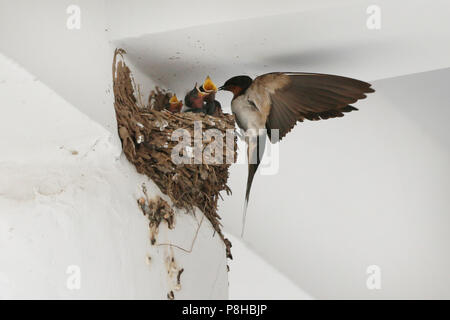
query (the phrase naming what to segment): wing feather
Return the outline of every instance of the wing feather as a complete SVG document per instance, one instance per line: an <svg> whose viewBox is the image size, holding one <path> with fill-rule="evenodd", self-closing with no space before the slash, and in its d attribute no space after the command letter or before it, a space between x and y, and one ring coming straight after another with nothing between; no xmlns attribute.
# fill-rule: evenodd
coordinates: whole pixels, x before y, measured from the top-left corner
<svg viewBox="0 0 450 320"><path fill-rule="evenodd" d="M280 140L293 128L298 121L326 119L345 116L344 114L358 109L350 105L357 101L366 98L366 94L374 91L369 83L350 78L334 75L310 73L269 73L256 78L248 90L249 96L262 113L267 116L266 126L270 134L270 129L278 129Z"/></svg>

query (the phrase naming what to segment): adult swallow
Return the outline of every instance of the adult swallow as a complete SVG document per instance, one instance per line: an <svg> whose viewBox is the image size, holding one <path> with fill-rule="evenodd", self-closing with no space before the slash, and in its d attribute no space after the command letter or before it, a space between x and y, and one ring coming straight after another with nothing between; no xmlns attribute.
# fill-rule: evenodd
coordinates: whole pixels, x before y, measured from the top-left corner
<svg viewBox="0 0 450 320"><path fill-rule="evenodd" d="M178 100L176 96L176 94L175 94L170 98L169 103L169 104L166 109L173 113L179 113L183 105L183 102Z"/></svg>
<svg viewBox="0 0 450 320"><path fill-rule="evenodd" d="M263 155L266 141L266 133L272 143L279 141L299 122L306 120L315 120L326 119L345 116L344 114L358 109L350 105L360 99L364 99L367 93L374 92L370 84L356 79L333 75L312 73L290 72L274 72L259 76L254 79L244 75L236 76L229 79L218 89L233 92L231 108L239 127L246 131L247 153L249 162L248 167L248 175L244 207L242 230L242 237L244 231L245 219L252 182ZM274 129L278 130L278 136L276 136Z"/></svg>

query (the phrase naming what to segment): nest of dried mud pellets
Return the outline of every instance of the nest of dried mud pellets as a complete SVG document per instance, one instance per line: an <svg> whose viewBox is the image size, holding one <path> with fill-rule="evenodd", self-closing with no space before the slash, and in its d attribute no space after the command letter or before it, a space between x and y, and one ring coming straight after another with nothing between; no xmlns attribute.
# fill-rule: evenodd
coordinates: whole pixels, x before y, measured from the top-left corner
<svg viewBox="0 0 450 320"><path fill-rule="evenodd" d="M114 104L116 113L119 134L122 141L123 150L128 160L135 165L138 172L146 175L156 183L163 193L169 196L175 207L184 209L194 213L195 206L202 211L226 245L227 251L227 256L231 258L231 243L223 235L221 231L220 218L217 213L218 203L222 190L230 195L231 191L227 184L229 173L230 159L236 159L237 144L235 135L223 145L223 162L219 164L175 164L172 160L172 151L177 145L179 141L172 141L172 135L174 131L181 128L189 131L194 146L194 122L200 120L203 132L208 129L214 129L222 131L224 138L231 128L234 133L235 123L234 116L229 114L217 117L196 113L172 113L161 106L167 102L171 94L158 88L149 95L148 103L144 105L138 88L135 84L130 70L123 60L124 51L119 49L115 52L113 64L113 87L115 100ZM202 149L206 148L213 140L202 140Z"/></svg>

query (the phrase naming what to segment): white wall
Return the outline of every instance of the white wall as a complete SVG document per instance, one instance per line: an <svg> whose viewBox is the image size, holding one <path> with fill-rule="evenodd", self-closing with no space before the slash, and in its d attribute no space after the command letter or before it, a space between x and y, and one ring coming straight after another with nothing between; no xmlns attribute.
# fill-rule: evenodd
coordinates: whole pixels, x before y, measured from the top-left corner
<svg viewBox="0 0 450 320"><path fill-rule="evenodd" d="M0 52L13 59L77 108L94 120L98 122L111 132L115 132L117 127L114 113L112 89L112 73L111 69L114 50L114 46L108 40L108 29L106 21L106 6L104 0L93 1L85 0L50 0L34 1L20 0L12 2L7 0L0 0ZM69 15L66 11L69 5L78 5L81 10L81 29L69 30L66 25ZM134 72L138 81L149 88L152 82L149 78L140 76L138 69Z"/></svg>
<svg viewBox="0 0 450 320"><path fill-rule="evenodd" d="M302 289L282 272L269 263L255 252L251 247L238 237L227 235L233 245L233 255L237 258L229 262L230 269L229 274L229 298L233 300L246 300L250 299L257 300L277 300L281 299L288 300L309 300L313 298Z"/></svg>
<svg viewBox="0 0 450 320"><path fill-rule="evenodd" d="M184 268L181 280L181 290L175 292L176 299L223 299L228 297L228 283L226 265L225 247L206 218L202 223L191 254L166 246L151 246L148 222L137 205L137 199L143 196L141 185L146 183L150 197L161 196L170 201L147 177L139 174L120 152L120 148L113 143L109 132L80 112L30 74L0 54L0 95L7 106L0 120L0 147L3 151L0 158L0 298L67 299L166 299L169 291L174 289L176 275L169 278L166 259L173 256L179 268ZM170 232L162 222L156 243L172 243L189 250L202 217L199 211L195 216L177 210L175 218L175 229ZM80 272L80 289L71 289L67 284L74 272L68 266L76 266Z"/></svg>
<svg viewBox="0 0 450 320"><path fill-rule="evenodd" d="M165 262L171 252L167 246L150 247L148 222L137 206L136 199L142 195L140 188L143 182L147 183L150 196L163 195L147 177L138 174L123 156L119 157L121 150L116 131L111 84L111 70L113 47L107 44L104 1L16 1L0 1L0 51L14 60L0 54L0 95L2 99L2 113L0 131L0 145L3 151L0 157L0 270L0 298L79 298L166 299L168 291L173 289L173 278L168 280ZM228 297L228 290L225 249L206 218L201 226L193 251L189 254L177 249L173 250L177 264L184 269L180 291L175 291L176 299L223 299ZM202 215L198 212L195 218L182 212L176 212L176 230L170 232L162 225L157 239L164 243L172 243L189 249ZM81 5L82 30L70 31L66 29L66 7L74 3ZM66 273L70 265L79 266L81 273L81 290L69 290L66 283L70 275ZM153 85L153 81L134 69L135 81L145 85L144 90ZM152 261L147 264L148 255Z"/></svg>

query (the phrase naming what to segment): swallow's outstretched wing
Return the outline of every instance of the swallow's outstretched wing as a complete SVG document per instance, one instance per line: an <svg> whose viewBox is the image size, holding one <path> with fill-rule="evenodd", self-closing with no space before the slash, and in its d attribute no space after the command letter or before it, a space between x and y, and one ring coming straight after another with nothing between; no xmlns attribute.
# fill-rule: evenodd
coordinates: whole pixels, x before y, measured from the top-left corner
<svg viewBox="0 0 450 320"><path fill-rule="evenodd" d="M326 119L330 118L341 117L346 113L357 109L351 105L360 99L364 99L367 93L374 92L370 84L356 79L333 75L312 73L287 73L277 72L263 75L256 78L248 89L249 97L267 118L266 125L269 136L271 129L279 129L279 141L294 127L297 121Z"/></svg>

